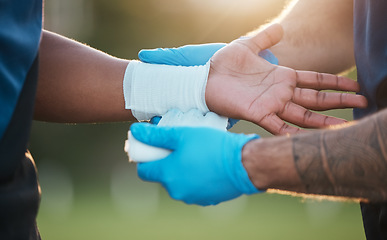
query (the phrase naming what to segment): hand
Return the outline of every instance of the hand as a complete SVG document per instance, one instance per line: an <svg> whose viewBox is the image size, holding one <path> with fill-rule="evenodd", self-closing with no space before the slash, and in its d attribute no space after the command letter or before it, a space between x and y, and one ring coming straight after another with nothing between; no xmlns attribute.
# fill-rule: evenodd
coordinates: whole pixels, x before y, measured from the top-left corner
<svg viewBox="0 0 387 240"><path fill-rule="evenodd" d="M208 61L217 51L226 46L226 43L211 43L207 44L193 45L188 45L176 48L161 48L146 50L141 50L138 55L139 59L144 62L154 64L163 64L181 66L188 66L203 65L207 63ZM278 59L268 50L261 50L258 55L273 64L278 64ZM230 118L229 117L227 129L232 128L239 120ZM157 124L160 119L160 117L154 117L158 120L157 122L152 121L150 122L157 125Z"/></svg>
<svg viewBox="0 0 387 240"><path fill-rule="evenodd" d="M142 179L146 181L160 182L166 189L172 198L183 201L188 204L211 205L215 204L235 198L243 194L250 194L259 192L251 182L241 161L241 152L244 145L250 140L259 137L256 135L248 135L231 133L210 128L192 127L159 127L145 123L136 123L131 125L131 132L136 139L146 144L158 147L170 149L173 151L168 157L153 162L141 163L137 165L138 176Z"/></svg>
<svg viewBox="0 0 387 240"><path fill-rule="evenodd" d="M342 123L346 120L330 117L315 113L309 110L323 110L350 107L365 107L367 103L363 96L345 93L318 91L328 89L346 91L359 91L359 86L356 82L344 77L307 71L298 71L269 63L256 54L263 49L267 49L279 42L283 34L283 30L279 24L275 24L248 39L239 39L218 51L211 59L211 66L206 91L206 101L208 108L212 111L225 116L251 121L261 126L270 132L276 134L294 133L301 130L297 127L288 125L285 121L301 127L313 128Z"/></svg>

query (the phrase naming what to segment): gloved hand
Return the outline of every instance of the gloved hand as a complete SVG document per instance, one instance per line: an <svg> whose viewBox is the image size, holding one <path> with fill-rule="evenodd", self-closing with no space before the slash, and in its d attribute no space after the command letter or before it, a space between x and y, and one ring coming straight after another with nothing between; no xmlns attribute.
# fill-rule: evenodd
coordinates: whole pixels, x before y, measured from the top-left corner
<svg viewBox="0 0 387 240"><path fill-rule="evenodd" d="M161 183L166 189L172 198L183 201L188 204L208 205L212 205L235 198L243 194L251 194L261 192L252 184L244 167L241 161L241 155L243 146L249 141L259 137L256 135L248 135L231 133L210 128L192 127L158 127L154 125L146 123L136 123L131 125L131 131L134 137L138 140L149 145L170 149L173 151L169 156L163 159L151 162L141 163L137 165L138 176L143 180Z"/></svg>
<svg viewBox="0 0 387 240"><path fill-rule="evenodd" d="M204 65L215 53L226 45L225 43L210 43L208 44L192 45L188 45L177 48L160 48L148 50L141 50L138 55L140 60L147 63L186 66ZM259 55L268 61L273 64L278 64L278 59L268 50L264 50L259 53ZM240 120L229 118L227 129L229 129L236 124Z"/></svg>
<svg viewBox="0 0 387 240"><path fill-rule="evenodd" d="M190 45L186 45L181 47L175 48L161 48L146 50L141 50L138 55L139 59L144 62L154 64L178 65L179 66L189 66L204 65L217 51L226 46L226 43L210 43L208 44ZM278 59L268 50L263 50L258 54L263 58L273 64L278 65Z"/></svg>
<svg viewBox="0 0 387 240"><path fill-rule="evenodd" d="M204 65L217 51L226 46L226 43L209 43L211 44L188 45L176 48L161 48L145 50L141 50L138 55L139 59L144 62L154 64L161 64L181 66L189 66Z"/></svg>

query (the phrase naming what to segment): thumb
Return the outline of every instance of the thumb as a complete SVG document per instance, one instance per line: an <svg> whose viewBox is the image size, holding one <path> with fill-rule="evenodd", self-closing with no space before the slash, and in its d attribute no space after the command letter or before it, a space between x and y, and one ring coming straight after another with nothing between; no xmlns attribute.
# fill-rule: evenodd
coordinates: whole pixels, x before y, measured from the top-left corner
<svg viewBox="0 0 387 240"><path fill-rule="evenodd" d="M171 127L160 127L147 123L133 123L130 129L133 136L139 141L152 146L169 149L174 150L177 143L177 139L178 135L176 129Z"/></svg>
<svg viewBox="0 0 387 240"><path fill-rule="evenodd" d="M271 47L278 43L282 38L284 33L283 34L283 29L281 25L277 23L276 23L272 25L271 25L259 32L254 36L250 38L241 40L242 41L253 51L257 54L261 51L263 50Z"/></svg>

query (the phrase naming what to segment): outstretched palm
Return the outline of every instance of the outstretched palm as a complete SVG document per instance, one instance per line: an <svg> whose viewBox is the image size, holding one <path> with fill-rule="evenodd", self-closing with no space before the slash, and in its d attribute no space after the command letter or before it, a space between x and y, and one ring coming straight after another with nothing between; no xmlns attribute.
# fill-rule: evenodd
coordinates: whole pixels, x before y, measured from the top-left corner
<svg viewBox="0 0 387 240"><path fill-rule="evenodd" d="M356 82L350 79L333 75L306 71L297 71L289 68L273 65L258 56L259 52L276 44L282 38L282 28L278 25L273 25L252 38L236 40L216 53L211 59L211 66L206 91L206 101L210 110L226 116L243 119L254 122L274 134L294 133L301 129L288 125L285 121L301 127L313 128L342 123L344 120L322 115L309 110L323 110L347 107L364 107L367 103L363 96L345 93L318 91L328 89L346 91L358 91L359 86Z"/></svg>

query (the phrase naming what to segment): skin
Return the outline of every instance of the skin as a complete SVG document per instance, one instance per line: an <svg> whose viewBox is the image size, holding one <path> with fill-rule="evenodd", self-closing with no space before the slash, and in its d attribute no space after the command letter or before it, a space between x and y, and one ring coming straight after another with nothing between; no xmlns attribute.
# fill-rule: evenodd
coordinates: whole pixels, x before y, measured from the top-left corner
<svg viewBox="0 0 387 240"><path fill-rule="evenodd" d="M211 67L206 92L206 99L209 109L222 115L254 122L274 134L296 133L302 129L289 125L286 121L302 127L311 128L339 124L346 121L322 115L309 110L325 110L334 108L357 107L366 107L366 99L362 96L344 93L318 91L328 89L351 91L360 91L357 83L350 79L329 74L325 74L309 71L301 71L281 66L272 65L257 55L262 50L274 46L282 39L283 33L281 25L275 23L249 39L236 40L216 53L211 59Z"/></svg>
<svg viewBox="0 0 387 240"><path fill-rule="evenodd" d="M347 70L353 68L355 64L354 54L353 25L353 0L342 0L338 1L332 0L300 0L298 1L292 1L279 17L271 22L280 23L284 30L284 37L274 46L270 48L271 50L279 60L279 65L286 66L290 68L315 71L319 72L337 74Z"/></svg>
<svg viewBox="0 0 387 240"><path fill-rule="evenodd" d="M122 87L122 83L126 67L129 62L128 60L119 59L85 45L48 31L44 31L43 33L39 55L40 57L39 78L35 108L35 119L45 121L71 123L82 123L124 121L134 120L130 110L126 110L124 106L124 99Z"/></svg>
<svg viewBox="0 0 387 240"><path fill-rule="evenodd" d="M347 197L374 202L387 201L387 181L385 177L387 173L387 144L385 140L387 136L387 109L357 122L349 123L339 127L291 136L276 137L251 141L245 145L242 151L242 161L250 178L255 186L260 189L277 189L300 193Z"/></svg>

